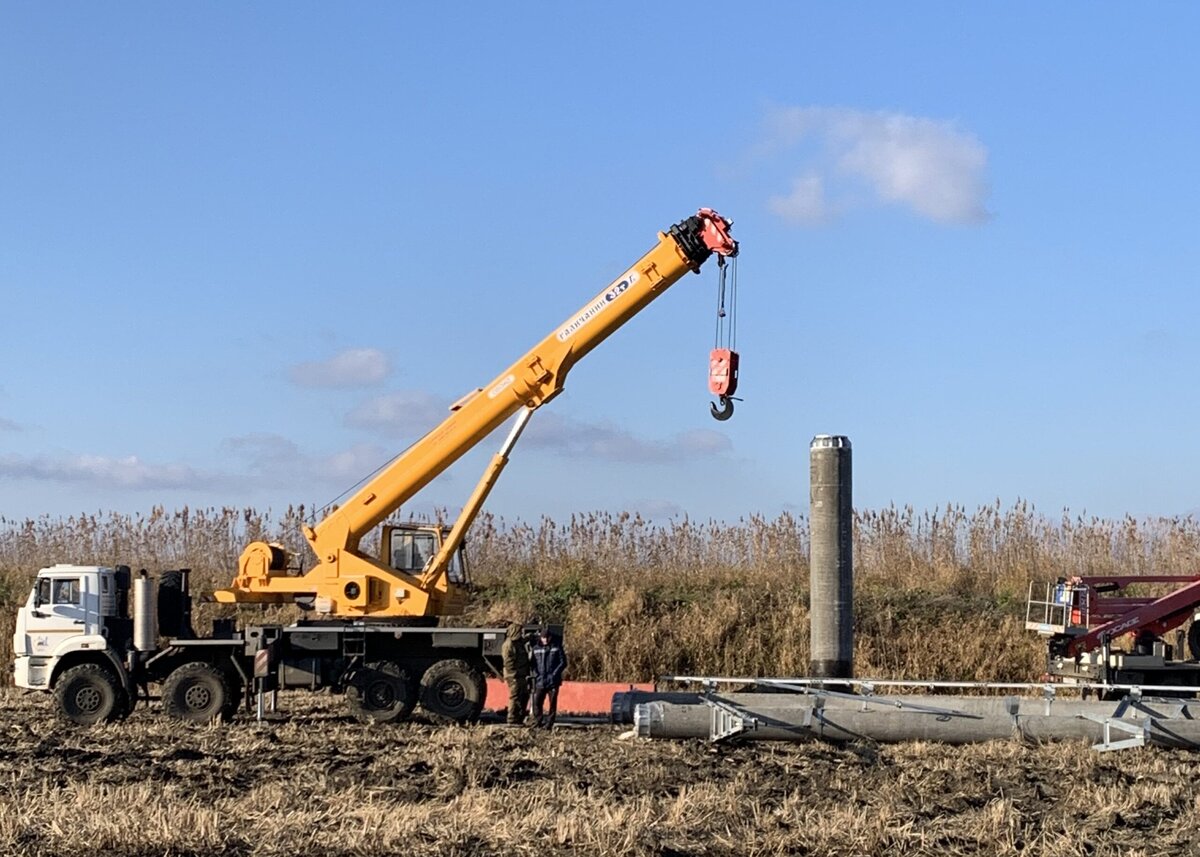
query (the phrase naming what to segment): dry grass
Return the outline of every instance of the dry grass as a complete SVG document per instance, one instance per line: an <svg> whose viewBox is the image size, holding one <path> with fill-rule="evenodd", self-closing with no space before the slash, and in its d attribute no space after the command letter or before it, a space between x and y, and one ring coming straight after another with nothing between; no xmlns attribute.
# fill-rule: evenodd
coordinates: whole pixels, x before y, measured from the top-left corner
<svg viewBox="0 0 1200 857"><path fill-rule="evenodd" d="M773 520L755 516L732 523L679 520L657 525L635 515L599 513L534 523L506 522L485 514L477 523L469 547L479 594L465 622L492 623L533 615L568 623L574 677L642 681L664 673L795 675L806 671L808 658L807 521L787 514ZM1051 518L1021 502L1008 509L993 504L971 512L956 506L926 513L894 508L856 513L854 532L856 576L856 668L863 675L919 678L1028 679L1042 670L1042 644L1021 628L1021 612L1028 581L1082 573L1194 573L1200 566L1200 523L1192 518L1110 520L1063 515ZM0 658L9 659L12 607L24 597L35 569L54 562L122 563L151 569L191 567L200 590L226 585L241 547L255 537L280 541L307 559L298 531L306 510L291 507L282 515L228 508L12 521L0 519L0 623ZM205 605L197 615L201 623L227 608ZM277 609L255 619L290 618Z"/></svg>
<svg viewBox="0 0 1200 857"><path fill-rule="evenodd" d="M1101 755L1075 744L1034 747L1002 743L960 748L926 744L842 748L802 744L712 748L700 742L662 743L618 741L609 726L557 730L552 734L500 727L440 728L419 724L374 729L346 720L324 697L301 694L287 697L291 720L262 726L249 722L184 729L141 710L126 722L89 730L68 730L43 717L46 700L2 691L4 744L0 757L0 853L45 857L70 854L151 855L424 855L828 855L907 854L1192 855L1200 818L1194 783L1200 772L1200 755L1145 749L1134 753Z"/></svg>

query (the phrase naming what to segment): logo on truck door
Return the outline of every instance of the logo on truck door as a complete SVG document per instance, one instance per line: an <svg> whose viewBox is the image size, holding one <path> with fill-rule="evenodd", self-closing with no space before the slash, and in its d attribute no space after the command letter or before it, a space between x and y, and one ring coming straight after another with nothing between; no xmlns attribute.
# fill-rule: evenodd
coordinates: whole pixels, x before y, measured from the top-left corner
<svg viewBox="0 0 1200 857"><path fill-rule="evenodd" d="M559 341L565 341L604 310L631 286L638 282L640 276L634 271L630 271L623 277L615 282L603 292L589 305L570 321L558 332L557 337Z"/></svg>

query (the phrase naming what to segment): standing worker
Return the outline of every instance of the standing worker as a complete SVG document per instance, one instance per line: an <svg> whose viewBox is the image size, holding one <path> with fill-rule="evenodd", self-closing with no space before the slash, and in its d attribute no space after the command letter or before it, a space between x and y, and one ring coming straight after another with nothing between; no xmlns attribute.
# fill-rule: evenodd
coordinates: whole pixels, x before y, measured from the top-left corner
<svg viewBox="0 0 1200 857"><path fill-rule="evenodd" d="M530 689L530 655L523 625L518 622L512 622L508 627L501 651L502 655L503 671L509 694L507 714L507 723L511 725L520 725L524 723L528 712Z"/></svg>
<svg viewBox="0 0 1200 857"><path fill-rule="evenodd" d="M567 658L561 639L551 634L549 628L543 627L531 653L534 687L533 702L534 726L550 728L554 725L557 711L557 697L567 665ZM543 717L543 704L548 698L549 702L548 716Z"/></svg>

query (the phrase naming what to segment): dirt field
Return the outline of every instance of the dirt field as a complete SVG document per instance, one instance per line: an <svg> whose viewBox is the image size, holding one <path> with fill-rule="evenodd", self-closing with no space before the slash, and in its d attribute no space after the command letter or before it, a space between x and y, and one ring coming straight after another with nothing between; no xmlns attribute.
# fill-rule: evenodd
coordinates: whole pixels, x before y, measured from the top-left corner
<svg viewBox="0 0 1200 857"><path fill-rule="evenodd" d="M701 742L663 743L618 740L612 726L566 727L548 733L490 725L454 729L418 724L368 728L345 718L336 699L288 695L289 721L260 726L244 718L229 726L185 727L140 710L124 723L88 730L69 729L52 721L47 698L5 690L0 748L0 854L237 855L748 854L941 854L1156 855L1195 854L1200 835L1200 756L1151 750L1100 755L1078 746L1025 747L999 743L961 749L924 744L839 748L815 745L763 745L714 749Z"/></svg>

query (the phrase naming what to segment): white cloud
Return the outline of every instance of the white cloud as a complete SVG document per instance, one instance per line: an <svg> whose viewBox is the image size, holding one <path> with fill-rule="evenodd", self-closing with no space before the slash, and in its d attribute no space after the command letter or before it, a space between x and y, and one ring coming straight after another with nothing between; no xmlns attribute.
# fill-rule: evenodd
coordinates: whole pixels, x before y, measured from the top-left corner
<svg viewBox="0 0 1200 857"><path fill-rule="evenodd" d="M303 452L294 441L276 434L252 434L226 439L223 444L226 450L242 461L242 469L256 477L256 482L277 486L290 487L315 483L343 486L355 483L389 460L389 454L375 445L359 444L346 450L326 455L314 455Z"/></svg>
<svg viewBox="0 0 1200 857"><path fill-rule="evenodd" d="M0 431L21 431L22 427L16 422L0 416Z"/></svg>
<svg viewBox="0 0 1200 857"><path fill-rule="evenodd" d="M0 480L18 480L130 490L257 490L266 487L306 492L317 486L322 490L346 487L357 483L393 458L395 453L370 444L358 444L342 451L328 454L307 454L292 440L272 433L229 438L222 442L229 471L202 471L184 464L148 463L133 455L119 458L91 455L66 455L55 457L0 456Z"/></svg>
<svg viewBox="0 0 1200 857"><path fill-rule="evenodd" d="M645 464L670 463L732 452L732 443L726 435L710 430L694 430L680 433L667 440L650 440L638 437L627 430L607 423L589 422L551 412L539 411L532 419L525 435L525 444L531 448L546 450L565 457Z"/></svg>
<svg viewBox="0 0 1200 857"><path fill-rule="evenodd" d="M137 489L167 489L211 487L221 480L214 475L202 473L186 465L174 464L152 464L141 461L136 455L119 458L90 455L76 455L54 458L36 457L28 458L14 455L0 457L0 478L71 484L84 484L112 488Z"/></svg>
<svg viewBox="0 0 1200 857"><path fill-rule="evenodd" d="M733 451L733 445L728 436L720 432L704 429L696 429L679 433L674 436L673 444L681 457L688 458L703 456L727 454Z"/></svg>
<svg viewBox="0 0 1200 857"><path fill-rule="evenodd" d="M519 444L521 448L542 450L573 458L590 458L629 463L667 463L732 452L732 442L721 432L701 429L679 433L668 439L654 440L642 438L623 428L604 422L592 422L566 416L549 408L542 408L535 413ZM350 427L371 430L384 436L411 439L422 436L442 422L449 414L449 401L424 391L411 390L385 394L364 401L346 416L345 424Z"/></svg>
<svg viewBox="0 0 1200 857"><path fill-rule="evenodd" d="M768 202L770 210L786 220L806 225L816 225L827 222L834 216L826 197L824 179L814 172L810 172L793 181L791 192L784 196L772 196Z"/></svg>
<svg viewBox="0 0 1200 857"><path fill-rule="evenodd" d="M226 439L223 444L229 455L240 461L240 468L258 489L266 487L291 497L311 496L312 492L324 492L325 496L314 497L318 504L312 508L321 516L329 512L331 504L341 502L352 492L357 490L397 457L397 449L388 450L372 444L357 444L345 450L328 454L305 453L295 441L277 434L254 434ZM447 473L438 476L433 484L445 484L454 481ZM404 507L406 516L411 515L416 507L407 502Z"/></svg>
<svg viewBox="0 0 1200 857"><path fill-rule="evenodd" d="M428 392L416 390L389 393L371 398L354 408L345 418L345 424L350 427L373 430L389 436L408 437L423 435L440 423L449 415L449 402Z"/></svg>
<svg viewBox="0 0 1200 857"><path fill-rule="evenodd" d="M831 185L840 189L840 208L848 205L856 184L864 186L883 203L905 206L921 216L940 223L977 224L989 218L985 203L988 192L986 177L988 151L974 134L960 129L953 122L903 114L822 107L775 108L768 118L768 137L759 154L772 159L798 153L808 162L789 194L772 197L767 205L780 217L803 224L822 222L832 210L825 198ZM816 151L802 143L819 143Z"/></svg>
<svg viewBox="0 0 1200 857"><path fill-rule="evenodd" d="M328 388L352 388L369 386L380 383L387 378L391 370L390 361L382 351L372 348L347 349L324 361L306 362L292 367L289 374L293 383L305 387Z"/></svg>

